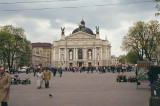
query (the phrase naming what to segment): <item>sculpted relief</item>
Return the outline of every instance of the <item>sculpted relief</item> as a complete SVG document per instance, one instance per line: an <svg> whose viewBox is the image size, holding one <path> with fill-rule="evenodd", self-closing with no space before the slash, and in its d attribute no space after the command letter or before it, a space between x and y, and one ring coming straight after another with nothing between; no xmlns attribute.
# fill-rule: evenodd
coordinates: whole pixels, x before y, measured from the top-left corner
<svg viewBox="0 0 160 106"><path fill-rule="evenodd" d="M101 55L100 47L96 48L96 59L99 60L100 60L100 53Z"/></svg>
<svg viewBox="0 0 160 106"><path fill-rule="evenodd" d="M96 37L92 35L80 34L76 34L74 35L68 36L68 39L71 39L69 38L74 39L94 39Z"/></svg>
<svg viewBox="0 0 160 106"><path fill-rule="evenodd" d="M61 58L60 56L61 60L64 60L64 56L65 52L64 53L64 48L61 48L60 50L60 54Z"/></svg>

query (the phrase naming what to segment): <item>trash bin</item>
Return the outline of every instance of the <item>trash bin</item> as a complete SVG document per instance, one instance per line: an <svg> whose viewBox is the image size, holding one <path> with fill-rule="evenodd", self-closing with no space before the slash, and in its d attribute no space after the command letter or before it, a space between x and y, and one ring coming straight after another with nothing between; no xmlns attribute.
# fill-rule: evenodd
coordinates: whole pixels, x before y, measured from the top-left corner
<svg viewBox="0 0 160 106"><path fill-rule="evenodd" d="M151 86L151 96L149 102L149 106L160 106L160 81L155 81Z"/></svg>
<svg viewBox="0 0 160 106"><path fill-rule="evenodd" d="M151 97L149 101L149 106L159 106L160 104L160 98Z"/></svg>
<svg viewBox="0 0 160 106"><path fill-rule="evenodd" d="M160 82L159 81L155 81L151 86L151 97L156 97L160 98Z"/></svg>

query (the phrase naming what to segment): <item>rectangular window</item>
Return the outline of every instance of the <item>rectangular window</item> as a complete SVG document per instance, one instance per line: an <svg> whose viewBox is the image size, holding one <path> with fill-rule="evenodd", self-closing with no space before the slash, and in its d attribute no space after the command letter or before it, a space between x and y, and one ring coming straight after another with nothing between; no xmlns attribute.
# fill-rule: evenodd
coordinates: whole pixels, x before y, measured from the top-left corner
<svg viewBox="0 0 160 106"><path fill-rule="evenodd" d="M88 60L92 60L92 51L90 49L88 52Z"/></svg>
<svg viewBox="0 0 160 106"><path fill-rule="evenodd" d="M71 49L69 52L69 59L72 60L73 58L73 51Z"/></svg>

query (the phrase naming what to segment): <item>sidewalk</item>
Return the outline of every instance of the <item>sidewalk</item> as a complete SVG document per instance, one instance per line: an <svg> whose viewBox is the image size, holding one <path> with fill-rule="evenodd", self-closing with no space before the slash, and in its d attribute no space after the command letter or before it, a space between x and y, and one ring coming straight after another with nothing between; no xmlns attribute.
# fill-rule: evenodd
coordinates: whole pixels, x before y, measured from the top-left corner
<svg viewBox="0 0 160 106"><path fill-rule="evenodd" d="M55 78L52 75L50 83L50 88L45 88L43 83L42 89L37 89L37 82L36 77L33 76L33 73L27 74L23 73L19 74L20 78L22 79L27 78L29 77L31 81L31 85L11 85L9 103L8 101L9 106L149 106L150 89L148 88L147 83L142 83L142 86L141 84L137 90L136 85L136 83L122 82L121 83L117 82L116 83L116 78L117 74L115 73L106 73L102 74L96 73L97 72L87 74L87 72L80 73L78 72L73 73L71 72L64 72L61 78L58 74ZM133 75L136 73L132 72L131 72L124 73L128 76ZM49 97L49 93L53 95L52 98Z"/></svg>

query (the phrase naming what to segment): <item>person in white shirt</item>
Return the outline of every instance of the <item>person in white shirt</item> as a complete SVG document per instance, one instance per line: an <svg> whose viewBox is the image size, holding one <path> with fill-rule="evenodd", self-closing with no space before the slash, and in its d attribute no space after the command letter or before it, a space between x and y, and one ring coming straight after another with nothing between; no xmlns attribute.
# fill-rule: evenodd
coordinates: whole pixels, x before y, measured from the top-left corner
<svg viewBox="0 0 160 106"><path fill-rule="evenodd" d="M44 75L40 69L39 68L39 72L37 74L37 79L38 77L37 82L38 89L40 89L42 87L42 83L43 81Z"/></svg>

